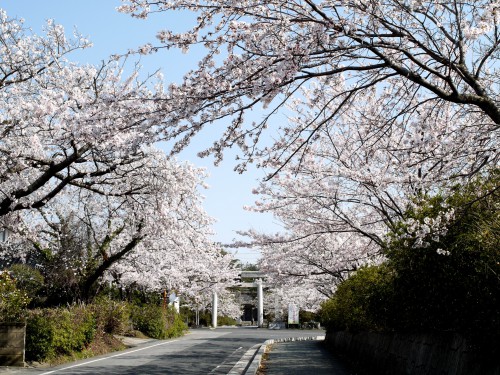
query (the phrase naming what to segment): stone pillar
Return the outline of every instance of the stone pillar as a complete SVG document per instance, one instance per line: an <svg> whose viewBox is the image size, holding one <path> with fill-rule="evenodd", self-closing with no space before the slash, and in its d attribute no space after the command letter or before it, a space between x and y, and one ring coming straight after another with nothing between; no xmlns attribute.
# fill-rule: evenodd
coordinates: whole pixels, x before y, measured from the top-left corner
<svg viewBox="0 0 500 375"><path fill-rule="evenodd" d="M0 323L0 366L17 366L24 367L25 363L25 343L26 327L25 323Z"/></svg>
<svg viewBox="0 0 500 375"><path fill-rule="evenodd" d="M218 301L217 292L215 291L213 292L212 311L212 327L215 328L217 327L217 305Z"/></svg>
<svg viewBox="0 0 500 375"><path fill-rule="evenodd" d="M257 323L258 327L262 327L263 325L263 294L262 281L263 280L259 279L256 282L257 286L257 290L258 308Z"/></svg>

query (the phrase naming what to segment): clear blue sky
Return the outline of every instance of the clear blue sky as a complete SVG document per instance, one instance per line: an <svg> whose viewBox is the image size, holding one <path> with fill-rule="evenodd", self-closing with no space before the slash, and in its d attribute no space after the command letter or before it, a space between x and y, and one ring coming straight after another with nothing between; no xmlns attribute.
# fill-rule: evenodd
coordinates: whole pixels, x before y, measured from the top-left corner
<svg viewBox="0 0 500 375"><path fill-rule="evenodd" d="M65 27L68 37L72 34L74 28L93 42L94 47L74 54L69 58L74 61L94 64L107 59L110 54L121 53L149 42L155 43L155 33L161 29L181 30L192 22L193 14L177 14L173 15L161 14L155 15L147 20L138 20L126 15L118 13L115 9L122 2L114 0L0 0L0 8L4 9L10 17L24 18L26 26L39 35L46 20L50 18ZM264 177L264 172L253 169L242 176L232 171L235 164L234 155L228 155L219 167L214 167L211 159L200 159L195 154L211 143L216 135L206 131L196 138L194 142L179 158L207 168L211 176L207 181L210 186L209 190L204 191L206 211L218 221L214 228L217 233L215 240L225 243L231 242L236 236L235 231L251 228L267 232L280 230L271 215L257 214L243 210L243 205L252 205L256 197L251 194L252 188L257 185L256 179ZM189 68L195 67L201 51L192 51L186 55L178 51L169 50L142 57L140 62L146 74L161 69L167 82L178 81ZM256 250L238 249L238 257L244 262L254 262L258 257ZM223 124L215 125L220 130Z"/></svg>

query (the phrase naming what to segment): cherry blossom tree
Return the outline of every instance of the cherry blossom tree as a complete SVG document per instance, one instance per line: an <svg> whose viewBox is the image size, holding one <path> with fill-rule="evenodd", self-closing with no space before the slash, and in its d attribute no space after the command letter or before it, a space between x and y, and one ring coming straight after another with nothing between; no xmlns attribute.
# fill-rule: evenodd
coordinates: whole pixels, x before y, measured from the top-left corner
<svg viewBox="0 0 500 375"><path fill-rule="evenodd" d="M499 1L478 1L308 1L183 1L124 0L119 10L143 19L154 12L192 11L198 15L196 25L182 34L162 29L158 33L159 45L142 47L139 53L152 53L159 48L180 48L187 52L190 47L201 45L208 51L196 70L187 72L182 83L169 86L165 112L171 128L166 130L167 137L178 140L172 152L180 150L202 129L221 119L232 120L220 139L199 155L214 154L218 162L227 148L239 147L242 160L236 169L242 173L249 161L271 170L270 180L255 190L262 197L254 210L273 212L284 225L284 233L275 236L247 233L265 250L261 266L278 278L282 276L311 281L311 286L323 287L328 279L341 277L361 263L378 261L387 233L397 226L415 195L435 193L473 176L498 167L499 159L498 147L499 123L498 88ZM264 110L262 120L255 121L250 114L253 109ZM262 140L268 126L274 128L273 141ZM275 127L276 114L287 115L285 124ZM187 106L174 106L182 100Z"/></svg>
<svg viewBox="0 0 500 375"><path fill-rule="evenodd" d="M121 283L141 283L150 288L169 287L195 292L214 285L222 289L225 282L232 277L231 256L222 254L210 238L212 221L201 207L202 201L199 190L203 185L204 172L189 165L170 160L160 151L150 146L163 139L161 123L154 114L162 111L162 77L139 79L138 67L128 76L123 75L123 61L116 58L97 66L72 64L65 56L74 50L90 46L89 42L77 35L71 41L66 38L62 27L49 20L44 37L34 35L24 27L22 20L11 19L1 10L0 15L0 99L1 103L0 122L3 126L0 143L0 225L12 233L10 240L1 247L9 257L44 260L46 269L52 268L74 298L90 298L99 280L112 275Z"/></svg>
<svg viewBox="0 0 500 375"><path fill-rule="evenodd" d="M317 289L311 288L309 284L299 283L292 286L288 284L270 288L270 289L266 291L264 302L264 310L269 313L273 313L275 321L282 321L284 317L284 314L288 312L288 306L291 304L298 306L300 310L313 312L319 310L320 304L326 298Z"/></svg>
<svg viewBox="0 0 500 375"><path fill-rule="evenodd" d="M119 276L119 284L123 286L137 286L159 292L165 290L169 293L173 291L180 297L182 305L194 310L203 311L211 308L213 299L213 293L216 292L218 297L218 314L236 318L241 315L241 307L234 294L229 288L234 285L234 280L239 272L234 266L234 259L231 254L226 253L215 244L204 241L204 246L179 249L167 247L146 253L133 253L123 262L113 268L112 273Z"/></svg>
<svg viewBox="0 0 500 375"><path fill-rule="evenodd" d="M456 127L461 125L446 118L436 120L428 116L422 118L414 117L415 125L395 126L380 139L377 104L368 95L359 103L352 106L352 111L343 115L340 121L324 125L316 134L314 144L307 147L307 152L299 155L286 155L289 161L273 179L263 183L255 192L263 197L252 210L274 213L287 230L280 236L268 236L253 232L247 232L263 249L264 256L261 265L266 271L287 278L302 279L309 278L311 283L327 294L323 286L334 285L360 265L379 261L387 240L387 232L396 232L415 196L423 193L445 192L449 180L457 181L459 175L470 168L469 152L481 133L474 131L456 133ZM442 133L422 136L435 122L444 121ZM305 112L290 120L299 126L308 120L309 113ZM325 117L330 112L329 104L319 102L307 104L312 108L324 107ZM492 144L484 143L484 153L491 152ZM361 115L361 109L368 106L372 109ZM304 98L309 98L308 93L304 91ZM317 278L320 274L329 278ZM443 218L449 213L443 211Z"/></svg>
<svg viewBox="0 0 500 375"><path fill-rule="evenodd" d="M123 285L139 285L150 290L163 291L161 290L174 291L181 296L182 303L194 308L206 308L211 302L213 292L217 292L221 300L220 306L223 311L233 312L234 308L230 300L227 288L233 284L238 272L234 265L234 260L231 254L223 251L219 244L209 240L210 227L205 227L203 231L191 232L186 237L181 237L182 232L163 242L159 243L160 247L148 252L136 252L126 257L125 261L113 268L113 273L119 276L119 282ZM223 299L228 303L222 303Z"/></svg>
<svg viewBox="0 0 500 375"><path fill-rule="evenodd" d="M446 118L460 123L455 132L479 129L483 137L476 137L475 149L469 151L472 161L464 173L473 174L486 165L498 163L497 143L500 114L498 103L498 70L496 66L499 39L498 20L499 3L493 0L473 1L343 1L279 1L269 0L256 2L160 0L124 0L119 10L146 19L149 13L185 11L195 12L198 17L192 28L182 33L160 30L157 36L161 43L157 46L149 45L137 50L142 53L152 53L159 48L180 48L187 52L191 46L203 45L207 51L198 68L187 73L180 85L171 85L164 110L172 126L167 132L168 136L178 140L174 152L185 146L191 137L213 122L225 118L233 120L220 139L200 155L212 153L220 160L225 148L239 146L244 159L239 167L240 172L245 169L245 163L262 155L259 140L275 114L294 98L300 99L299 90L316 82L329 87L327 92L321 89L311 91L311 102L332 103L326 117L321 107L300 126L296 124L283 125L283 139L273 143L272 148L285 151L290 155L304 152L322 126L337 120L355 104L370 95L377 100L379 140L395 127L413 123L415 117ZM245 119L249 112L261 105L267 108L262 120L254 122ZM425 132L424 137L442 133L443 122L436 122ZM373 115L374 108L368 106L360 115ZM266 167L275 159L266 159L259 162ZM484 143L495 145L485 152ZM280 166L287 162L287 157L281 157Z"/></svg>
<svg viewBox="0 0 500 375"><path fill-rule="evenodd" d="M187 287L197 283L217 282L229 277L224 269L229 267L231 256L217 256L211 237L212 233L210 228L212 221L201 207L202 199L198 189L203 185L204 171L187 164L181 164L173 160L168 160L162 150L146 149L142 160L134 165L127 165L127 173L119 173L116 177L134 193L123 195L105 195L72 187L60 194L42 208L29 210L18 215L17 232L13 232L6 250L10 250L10 256L21 256L24 248L26 261L31 264L39 264L45 272L58 277L67 274L68 278L60 284L69 290L70 297L87 299L95 293L96 282L106 276L120 283L133 282L154 289ZM55 272L49 272L55 267Z"/></svg>
<svg viewBox="0 0 500 375"><path fill-rule="evenodd" d="M4 90L8 87L24 83L48 73L51 67L60 65L65 56L76 50L90 47L91 43L80 35L75 34L73 40L68 40L62 27L49 20L45 29L46 35L45 37L34 35L24 26L24 21L9 18L4 10L0 10L0 30L2 37L0 46L1 68L0 88Z"/></svg>
<svg viewBox="0 0 500 375"><path fill-rule="evenodd" d="M100 66L82 66L68 62L64 56L77 48L83 48L89 45L87 41L79 37L72 41L67 40L61 27L49 20L44 37L35 36L24 28L22 21L11 19L1 10L0 15L1 48L0 53L0 92L2 132L0 136L0 217L6 220L9 215L16 211L42 207L67 187L72 186L102 194L121 195L133 193L132 187L121 183L121 178L126 179L132 165L139 163L143 158L142 146L154 143L158 138L156 129L146 114L154 110L154 104L149 100L152 95L151 82L137 80L137 70L128 77L122 77L122 69L118 62L104 63ZM160 85L154 88L157 93L162 91Z"/></svg>

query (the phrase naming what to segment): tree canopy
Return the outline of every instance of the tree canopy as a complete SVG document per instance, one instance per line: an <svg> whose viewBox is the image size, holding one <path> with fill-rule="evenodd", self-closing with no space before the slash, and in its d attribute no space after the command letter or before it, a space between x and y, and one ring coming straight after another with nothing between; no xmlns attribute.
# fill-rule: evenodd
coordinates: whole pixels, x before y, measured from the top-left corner
<svg viewBox="0 0 500 375"><path fill-rule="evenodd" d="M158 41L137 49L139 53L152 53L161 48L179 48L186 52L193 46L204 46L206 53L196 69L187 72L181 83L168 85L163 104L162 121L166 138L175 140L174 153L185 147L200 130L224 119L228 125L215 143L199 153L202 157L213 154L220 161L226 149L238 146L240 161L235 170L242 172L251 161L269 172L269 179L256 189L261 198L251 210L273 212L284 225L283 234L264 235L250 231L254 244L264 248L263 264L277 275L311 278L318 285L328 285L334 279L362 264L380 261L387 234L397 231L398 223L405 221L417 195L447 195L455 184L464 184L478 176L486 176L499 166L498 142L500 118L498 89L499 3L491 0L477 1L348 0L246 1L123 0L120 11L145 19L152 13L194 12L198 20L184 32L175 33L167 29L158 31ZM250 113L257 109L262 116L258 121Z"/></svg>
<svg viewBox="0 0 500 375"><path fill-rule="evenodd" d="M320 129L333 122L344 123L344 116L356 116L363 121L358 124L362 140L375 147L394 131L406 128L416 139L390 145L409 150L423 142L451 139L463 133L463 141L473 133L472 148L464 148L456 156L451 149L438 152L422 175L430 169L450 169L461 174L472 174L487 164L498 162L496 143L500 114L498 106L498 73L495 64L498 52L498 3L494 1L362 1L326 0L238 2L226 1L171 1L125 0L119 10L146 19L149 13L191 11L198 15L197 22L185 32L176 34L167 29L158 31L159 45L150 44L137 50L142 53L152 53L159 48L180 48L186 51L193 45L203 45L207 51L197 70L187 72L181 85L170 84L164 106L165 121L170 123L165 135L178 140L174 152L185 146L192 136L215 121L228 117L232 121L218 141L201 154L212 153L220 159L225 148L239 146L243 160L239 167L242 171L247 161L259 160L259 164L271 166L282 165L291 157L306 152ZM259 140L275 114L288 105L292 105L292 114L305 115L299 123L294 122L280 126L282 138L276 140L269 149L259 145ZM262 106L267 109L261 121L248 121L245 116L253 109ZM457 157L461 158L459 171L453 162ZM435 119L432 125L418 119ZM364 106L359 104L371 98Z"/></svg>
<svg viewBox="0 0 500 375"><path fill-rule="evenodd" d="M0 16L0 122L0 228L10 231L8 241L1 244L2 265L22 261L40 269L45 278L46 287L59 302L90 299L104 280L112 280L121 286L134 284L154 290L165 288L181 290L187 295L233 279L233 271L231 255L222 253L212 239L212 220L202 208L201 190L205 187L203 170L168 157L154 145L163 138L160 124L153 121L153 114L161 109L161 102L154 100L163 95L162 81L153 77L140 78L137 65L129 76L123 76L123 60L112 59L99 65L82 65L70 61L68 55L75 50L90 47L90 42L78 35L68 38L60 25L48 20L43 36L34 35L21 20L11 18L2 10Z"/></svg>

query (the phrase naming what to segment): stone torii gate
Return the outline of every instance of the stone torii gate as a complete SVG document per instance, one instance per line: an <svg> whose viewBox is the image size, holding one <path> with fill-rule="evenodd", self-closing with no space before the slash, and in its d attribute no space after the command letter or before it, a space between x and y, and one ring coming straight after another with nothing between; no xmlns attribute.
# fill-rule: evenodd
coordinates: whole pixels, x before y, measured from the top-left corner
<svg viewBox="0 0 500 375"><path fill-rule="evenodd" d="M263 311L263 283L262 279L266 277L265 273L258 271L242 271L240 274L240 279L252 279L256 281L252 282L241 282L236 285L240 287L250 288L257 287L257 298L258 302L257 309L257 323L258 327L263 327L264 316ZM212 327L215 328L217 327L217 315L218 301L217 292L213 291L212 312Z"/></svg>

